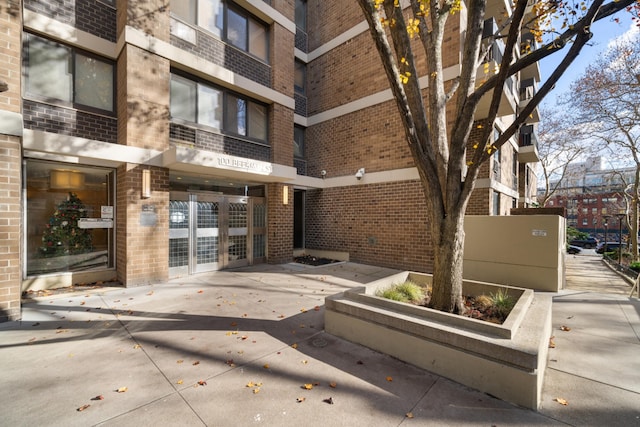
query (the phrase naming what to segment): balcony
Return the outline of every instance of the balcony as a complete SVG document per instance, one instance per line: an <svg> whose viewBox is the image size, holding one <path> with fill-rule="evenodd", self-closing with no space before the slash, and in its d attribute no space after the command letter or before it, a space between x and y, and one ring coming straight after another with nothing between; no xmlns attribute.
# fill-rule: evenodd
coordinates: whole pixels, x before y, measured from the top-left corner
<svg viewBox="0 0 640 427"><path fill-rule="evenodd" d="M477 85L480 85L496 74L498 73L505 48L503 41L498 39L489 44L490 39L497 31L497 25L494 19L492 18L485 21L483 45L487 50L487 54L477 71L476 76ZM500 102L497 116L513 115L516 111L517 99L514 88L516 87L516 77L510 77L505 81L504 90ZM477 119L487 118L493 93L493 89L484 95L480 100L476 114Z"/></svg>
<svg viewBox="0 0 640 427"><path fill-rule="evenodd" d="M521 110L527 106L529 102L537 92L537 85L535 80L531 78L531 79L524 80L521 82L519 98L519 106ZM536 123L540 121L539 111L537 107L529 116L526 120L525 123L529 124Z"/></svg>
<svg viewBox="0 0 640 427"><path fill-rule="evenodd" d="M521 57L525 56L529 53L534 51L538 49L539 45L535 38L531 33L528 32L521 35L520 53ZM536 81L540 81L541 76L539 64L537 62L520 71L520 76L522 80L533 79Z"/></svg>
<svg viewBox="0 0 640 427"><path fill-rule="evenodd" d="M521 163L535 163L540 161L537 138L533 125L526 125L521 127L519 139L519 148L518 161Z"/></svg>

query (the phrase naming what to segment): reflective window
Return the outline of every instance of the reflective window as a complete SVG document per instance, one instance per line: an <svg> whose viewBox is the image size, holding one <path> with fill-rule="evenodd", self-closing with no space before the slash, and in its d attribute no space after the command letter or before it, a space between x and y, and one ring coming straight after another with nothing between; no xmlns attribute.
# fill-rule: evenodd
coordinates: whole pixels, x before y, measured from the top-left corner
<svg viewBox="0 0 640 427"><path fill-rule="evenodd" d="M266 105L258 103L245 97L232 93L203 82L191 80L176 74L171 75L171 94L170 109L172 118L203 124L236 135L245 136L263 142L268 142L268 109Z"/></svg>
<svg viewBox="0 0 640 427"><path fill-rule="evenodd" d="M190 24L204 28L232 45L257 57L268 63L269 41L268 26L255 18L242 9L235 7L229 7L228 3L221 0L191 0L187 1L172 1L171 10L174 15Z"/></svg>
<svg viewBox="0 0 640 427"><path fill-rule="evenodd" d="M26 189L26 271L28 276L60 272L87 271L113 267L113 229L114 211L112 190L114 171L110 169L89 167L53 162L27 160L26 165L27 176Z"/></svg>
<svg viewBox="0 0 640 427"><path fill-rule="evenodd" d="M26 95L35 97L48 102L60 102L79 107L83 106L105 111L113 112L115 107L114 102L114 63L88 54L82 53L68 46L30 34L26 34L25 43L25 83Z"/></svg>

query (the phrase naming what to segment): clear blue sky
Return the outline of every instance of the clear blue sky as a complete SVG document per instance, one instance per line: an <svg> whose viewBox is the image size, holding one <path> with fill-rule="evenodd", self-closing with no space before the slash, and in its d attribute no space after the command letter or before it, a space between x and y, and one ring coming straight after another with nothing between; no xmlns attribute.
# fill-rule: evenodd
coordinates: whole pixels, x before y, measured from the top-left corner
<svg viewBox="0 0 640 427"><path fill-rule="evenodd" d="M593 29L594 35L589 44L583 48L581 54L574 61L556 85L555 89L546 97L542 104L551 106L554 105L557 97L568 91L570 84L577 79L584 73L587 66L601 53L606 50L608 43L612 40L628 32L632 26L632 22L629 13L623 11L613 16L620 19L620 23L614 22L612 18L606 18L594 24ZM563 50L546 58L546 59L540 62L542 83L545 81L561 60L569 49L568 44Z"/></svg>

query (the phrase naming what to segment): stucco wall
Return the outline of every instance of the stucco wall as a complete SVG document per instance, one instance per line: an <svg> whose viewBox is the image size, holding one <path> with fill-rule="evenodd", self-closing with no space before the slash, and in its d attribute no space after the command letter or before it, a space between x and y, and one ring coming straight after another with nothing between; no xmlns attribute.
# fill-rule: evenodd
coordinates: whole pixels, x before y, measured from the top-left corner
<svg viewBox="0 0 640 427"><path fill-rule="evenodd" d="M542 291L558 291L564 287L564 267L565 219L555 215L528 215L524 216L465 216L465 229L464 278L469 279L504 284Z"/></svg>

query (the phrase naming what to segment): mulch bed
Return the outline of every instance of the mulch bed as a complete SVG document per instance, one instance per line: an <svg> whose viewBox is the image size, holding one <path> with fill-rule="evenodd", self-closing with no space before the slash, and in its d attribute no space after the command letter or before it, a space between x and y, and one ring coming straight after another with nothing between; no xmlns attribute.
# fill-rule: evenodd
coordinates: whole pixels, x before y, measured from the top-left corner
<svg viewBox="0 0 640 427"><path fill-rule="evenodd" d="M307 265L316 266L321 266L339 262L341 261L337 260L326 258L317 257L309 255L303 255L305 256L294 257L294 262Z"/></svg>

